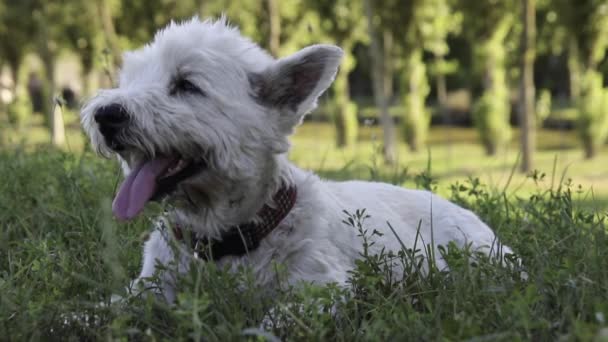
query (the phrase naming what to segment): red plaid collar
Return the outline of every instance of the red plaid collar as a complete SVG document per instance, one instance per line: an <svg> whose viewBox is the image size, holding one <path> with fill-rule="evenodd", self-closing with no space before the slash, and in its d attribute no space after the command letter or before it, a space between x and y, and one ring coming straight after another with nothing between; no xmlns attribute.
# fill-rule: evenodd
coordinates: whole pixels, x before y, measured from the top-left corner
<svg viewBox="0 0 608 342"><path fill-rule="evenodd" d="M276 228L280 223L289 213L295 204L297 196L297 190L295 186L286 187L282 186L273 196L274 208L265 203L258 213L259 220L255 222L251 222L235 226L228 230L228 232L219 239L198 238L193 234L190 242L191 246L194 250L195 257L206 260L217 260L227 255L240 256L253 251L258 248L262 240ZM173 231L174 235L178 241L185 242L183 228L178 224L173 224Z"/></svg>

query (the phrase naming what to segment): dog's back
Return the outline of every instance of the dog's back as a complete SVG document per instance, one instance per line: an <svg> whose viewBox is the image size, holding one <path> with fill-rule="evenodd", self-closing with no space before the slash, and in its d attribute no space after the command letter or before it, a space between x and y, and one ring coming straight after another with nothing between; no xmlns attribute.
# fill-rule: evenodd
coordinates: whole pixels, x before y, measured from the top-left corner
<svg viewBox="0 0 608 342"><path fill-rule="evenodd" d="M408 248L416 247L421 250L426 245L445 246L452 241L460 247L469 247L473 250L495 255L499 250L498 241L493 231L475 214L428 191L407 189L384 183L356 181L346 182L326 182L327 191L331 193L335 201L335 207L353 214L358 210L364 209L369 217L364 220L363 225L370 233L375 229L383 235L372 238L378 242L378 247L383 247L395 251L402 248L401 242ZM508 247L504 247L501 252L512 253Z"/></svg>

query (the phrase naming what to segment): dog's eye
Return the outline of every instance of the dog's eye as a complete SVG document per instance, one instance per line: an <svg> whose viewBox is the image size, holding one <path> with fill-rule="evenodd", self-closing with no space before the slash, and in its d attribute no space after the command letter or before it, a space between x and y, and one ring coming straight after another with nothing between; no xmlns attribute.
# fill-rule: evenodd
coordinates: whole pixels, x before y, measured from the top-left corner
<svg viewBox="0 0 608 342"><path fill-rule="evenodd" d="M178 79L174 84L174 86L171 92L172 94L181 93L186 93L203 94L203 92L198 87L188 80L186 79Z"/></svg>

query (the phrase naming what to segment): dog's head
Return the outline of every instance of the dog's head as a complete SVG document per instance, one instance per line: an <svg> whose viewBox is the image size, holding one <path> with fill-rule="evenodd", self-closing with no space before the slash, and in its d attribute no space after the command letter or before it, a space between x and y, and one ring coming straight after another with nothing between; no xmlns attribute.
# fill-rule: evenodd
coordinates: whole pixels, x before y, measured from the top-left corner
<svg viewBox="0 0 608 342"><path fill-rule="evenodd" d="M195 19L179 24L173 23L157 33L152 43L138 50L126 53L117 88L102 90L84 106L81 115L82 124L97 151L106 156L117 154L127 176L114 201L113 211L120 219L129 219L137 215L148 201L155 198L167 197L177 206L187 211L237 206L255 208L264 192L262 188L277 174L277 156L286 152L289 147L287 137L306 114L316 106L317 99L330 85L337 71L342 54L341 48L328 45L310 46L288 57L276 60L233 28L227 25L224 19L203 22Z"/></svg>

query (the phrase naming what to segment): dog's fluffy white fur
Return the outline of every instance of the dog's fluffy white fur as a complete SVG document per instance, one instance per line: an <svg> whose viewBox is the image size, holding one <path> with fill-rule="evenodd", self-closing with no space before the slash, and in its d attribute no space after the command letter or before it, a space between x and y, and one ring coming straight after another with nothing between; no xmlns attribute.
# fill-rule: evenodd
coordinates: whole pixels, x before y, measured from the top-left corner
<svg viewBox="0 0 608 342"><path fill-rule="evenodd" d="M196 18L183 23L173 23L157 33L152 43L138 50L126 53L117 88L100 91L82 110L82 123L95 148L104 155L116 154L127 176L135 164L151 158L175 155L185 159L204 159L208 167L182 183L166 200L172 210L161 219L190 229L201 237L220 238L229 227L253 220L263 203L270 203L272 196L282 184L295 185L298 190L297 201L289 214L256 250L242 257L226 256L217 262L234 266L245 265L252 268L258 283L273 287L276 278L273 261L283 264L290 284L301 281L344 283L362 249L362 242L356 229L344 223L345 210L352 213L363 208L370 217L365 222L365 227L384 233L374 237L375 247L395 251L402 247L387 223L393 227L406 247L412 248L419 233L418 243L444 245L452 241L461 247L466 245L489 254L499 250L496 235L475 214L426 191L410 190L383 183L356 181L341 182L323 181L313 174L300 169L289 162L286 155L289 147L288 137L306 114L315 108L318 97L330 86L339 67L343 50L331 45L312 45L288 57L276 60L221 19L201 22ZM178 256L161 230L154 230L144 249L144 263L140 278L152 277L159 263L167 265L176 262L184 272L192 259L187 252ZM117 136L126 148L118 152L112 150L105 140L94 117L97 110L114 102L123 106L129 113L129 126ZM197 93L173 92L175 80L184 77L197 88ZM165 283L163 292L168 300L175 299L173 277L163 276ZM446 267L440 257L437 266ZM502 252L511 253L507 247L502 247Z"/></svg>

